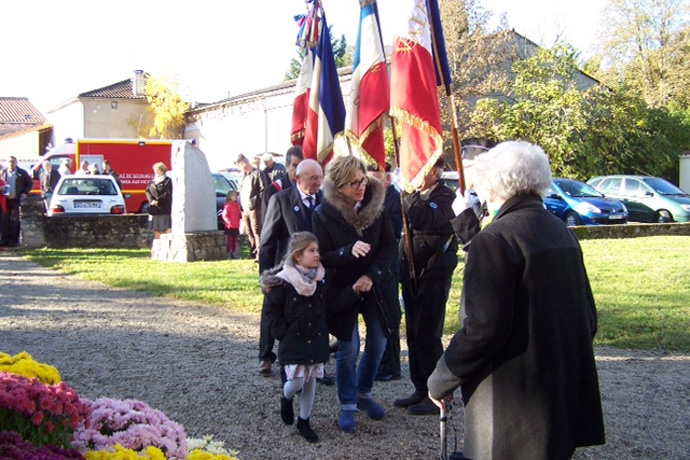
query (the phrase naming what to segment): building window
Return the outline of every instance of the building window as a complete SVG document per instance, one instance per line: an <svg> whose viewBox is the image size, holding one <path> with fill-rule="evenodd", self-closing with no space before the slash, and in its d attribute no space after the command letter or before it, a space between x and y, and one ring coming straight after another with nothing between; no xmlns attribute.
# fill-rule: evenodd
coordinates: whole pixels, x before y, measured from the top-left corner
<svg viewBox="0 0 690 460"><path fill-rule="evenodd" d="M111 101L111 109L117 109L118 107L118 102L116 101Z"/></svg>

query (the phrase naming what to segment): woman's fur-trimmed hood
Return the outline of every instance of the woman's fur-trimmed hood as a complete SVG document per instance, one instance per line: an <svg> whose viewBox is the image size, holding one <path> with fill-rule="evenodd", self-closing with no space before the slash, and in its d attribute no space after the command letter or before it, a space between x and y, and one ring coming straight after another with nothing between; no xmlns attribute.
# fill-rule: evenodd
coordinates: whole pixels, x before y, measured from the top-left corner
<svg viewBox="0 0 690 460"><path fill-rule="evenodd" d="M353 226L357 233L361 235L364 230L371 226L382 213L386 194L385 185L378 178L368 175L368 182L364 197L362 201L362 206L358 212L345 202L341 193L330 180L325 179L322 185L323 197L324 201L331 205L344 219L348 223Z"/></svg>

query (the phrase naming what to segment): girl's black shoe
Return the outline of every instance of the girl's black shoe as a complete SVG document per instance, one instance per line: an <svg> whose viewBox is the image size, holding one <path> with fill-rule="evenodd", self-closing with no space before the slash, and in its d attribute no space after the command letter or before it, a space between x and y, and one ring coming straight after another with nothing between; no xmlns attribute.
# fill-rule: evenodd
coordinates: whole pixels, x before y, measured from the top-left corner
<svg viewBox="0 0 690 460"><path fill-rule="evenodd" d="M309 442L313 443L318 442L319 438L315 431L314 432L310 426L309 419L303 419L300 417L298 417L297 428L301 436L302 436Z"/></svg>
<svg viewBox="0 0 690 460"><path fill-rule="evenodd" d="M281 393L281 417L283 422L288 425L292 425L294 422L294 418L293 403L292 399L288 399Z"/></svg>

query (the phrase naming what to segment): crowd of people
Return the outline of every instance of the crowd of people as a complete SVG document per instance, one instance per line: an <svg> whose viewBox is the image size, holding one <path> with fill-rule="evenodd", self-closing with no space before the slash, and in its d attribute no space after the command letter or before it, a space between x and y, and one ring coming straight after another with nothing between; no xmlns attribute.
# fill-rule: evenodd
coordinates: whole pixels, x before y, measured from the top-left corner
<svg viewBox="0 0 690 460"><path fill-rule="evenodd" d="M465 409L464 458L469 459L565 460L571 458L577 447L604 444L605 434L592 342L597 329L596 309L578 241L563 223L544 208L541 196L552 181L548 157L539 146L520 141L506 141L477 156L465 178L469 190L458 208L456 194L441 182L442 160L428 167L419 188L398 192L392 184L390 166L368 166L356 156L335 156L324 169L317 161L304 158L300 147L290 147L282 166L270 155L263 155L264 169L241 153L235 160L243 175L238 190L229 192L222 213L226 228L228 258L239 258L238 239L242 223L248 239L250 256L257 262L263 298L259 347L259 375L274 376L277 362L281 379L280 416L285 425L296 425L299 434L311 443L320 440L310 421L318 382L332 383L324 366L335 353L335 385L340 406L336 421L339 431L354 432L358 410L373 420L386 419L386 409L375 397L375 383L401 378L400 325L404 314L411 392L391 402L413 416L438 415L458 390ZM8 167L0 171L0 198L3 244L16 244L18 236L18 205L31 189L32 179L11 157ZM171 230L172 186L165 164L158 162L146 192L155 238ZM444 351L442 339L445 313L459 249L465 252L459 328ZM59 172L46 165L40 182L44 197L53 191ZM299 393L299 412L296 418L293 403Z"/></svg>
<svg viewBox="0 0 690 460"><path fill-rule="evenodd" d="M579 243L563 222L544 209L541 197L551 182L550 164L541 147L521 141L503 142L475 159L472 174L466 174L467 191L460 207L454 193L440 180L444 165L440 161L429 167L418 189L399 192L391 185L390 167L369 166L354 156L338 156L329 162L324 173L317 161L305 159L292 148L284 176L271 182L247 160L239 193L250 207L259 202L259 228L253 230L252 257L257 257L264 300L259 351L259 374L273 375L272 364L279 363L283 385L280 397L280 413L284 424L295 424L293 400L301 391L297 430L310 443L319 439L310 421L318 379L323 377L330 354L335 352L336 390L340 406L337 422L341 432L355 431L357 410L374 420L386 419L386 409L375 399L374 382L401 378L399 325L404 314L411 392L391 402L411 415L434 415L451 402L458 387L465 410L465 459L570 459L578 447L605 443L605 437L597 373L591 343L598 327L595 307ZM459 329L444 351L442 339L445 310L460 247L465 253ZM260 199L260 181L267 196ZM361 325L366 335L360 344Z"/></svg>

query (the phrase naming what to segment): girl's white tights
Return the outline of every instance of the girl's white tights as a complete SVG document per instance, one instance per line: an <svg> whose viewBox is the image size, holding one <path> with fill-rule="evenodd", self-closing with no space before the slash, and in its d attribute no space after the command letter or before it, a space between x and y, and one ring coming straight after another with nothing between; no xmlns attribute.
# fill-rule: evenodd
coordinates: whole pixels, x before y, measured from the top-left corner
<svg viewBox="0 0 690 460"><path fill-rule="evenodd" d="M301 389L302 391L300 401L300 412L299 417L305 420L309 419L312 411L315 398L316 384L316 379L312 378L307 382L305 382L303 377L297 377L286 382L284 386L283 393L284 397L291 400L295 394Z"/></svg>

